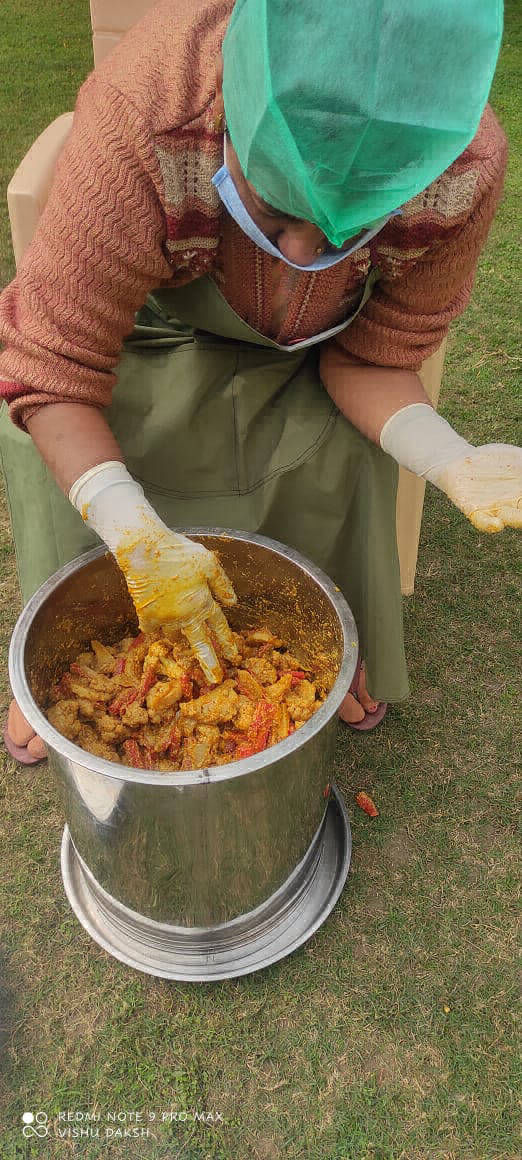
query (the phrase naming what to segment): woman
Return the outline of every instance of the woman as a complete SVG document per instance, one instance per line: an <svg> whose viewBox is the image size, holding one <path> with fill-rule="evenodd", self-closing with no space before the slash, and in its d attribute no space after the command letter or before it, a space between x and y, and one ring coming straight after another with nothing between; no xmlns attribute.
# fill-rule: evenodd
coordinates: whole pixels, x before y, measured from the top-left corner
<svg viewBox="0 0 522 1160"><path fill-rule="evenodd" d="M184 628L210 679L220 674L208 627L217 635L226 656L235 650L221 606L233 604L235 594L213 555L166 527L220 525L256 530L292 545L314 559L342 588L356 616L369 687L360 672L340 712L349 725L367 727L382 718L386 703L407 696L395 530L397 462L441 487L479 528L491 531L520 523L517 450L500 444L474 449L432 410L416 372L469 300L476 264L501 193L506 151L502 132L486 102L501 39L501 5L491 0L480 6L460 1L391 0L376 11L363 0L346 5L282 5L271 0L162 1L127 36L80 88L74 120L39 227L14 280L0 296L0 389L9 406L2 416L2 454L24 599L58 566L102 538L120 561L144 628L173 620ZM12 704L6 743L23 760L41 757L38 740Z"/></svg>

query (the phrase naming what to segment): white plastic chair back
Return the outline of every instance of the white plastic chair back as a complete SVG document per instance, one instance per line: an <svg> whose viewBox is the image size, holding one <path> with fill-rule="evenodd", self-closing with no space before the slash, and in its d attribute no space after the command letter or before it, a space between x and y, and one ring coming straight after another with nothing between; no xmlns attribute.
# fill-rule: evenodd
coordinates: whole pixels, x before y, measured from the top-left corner
<svg viewBox="0 0 522 1160"><path fill-rule="evenodd" d="M90 0L93 50L95 68L110 53L125 32L141 19L147 10L155 6L158 0Z"/></svg>

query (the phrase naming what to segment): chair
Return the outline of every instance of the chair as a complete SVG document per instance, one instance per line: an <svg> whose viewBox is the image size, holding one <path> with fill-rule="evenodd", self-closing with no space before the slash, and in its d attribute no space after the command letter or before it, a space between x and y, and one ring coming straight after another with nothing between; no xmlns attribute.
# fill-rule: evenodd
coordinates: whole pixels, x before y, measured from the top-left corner
<svg viewBox="0 0 522 1160"><path fill-rule="evenodd" d="M20 163L7 188L7 196L14 254L17 265L33 236L52 183L55 165L71 129L73 115L70 111L59 116L39 136ZM402 593L411 596L414 587L425 486L424 482L401 467L397 499L397 538L400 564ZM148 9L154 6L156 0L90 0L94 64L95 68L110 53L127 30L143 16ZM442 342L440 349L424 362L420 374L425 390L436 407L438 401L446 343Z"/></svg>

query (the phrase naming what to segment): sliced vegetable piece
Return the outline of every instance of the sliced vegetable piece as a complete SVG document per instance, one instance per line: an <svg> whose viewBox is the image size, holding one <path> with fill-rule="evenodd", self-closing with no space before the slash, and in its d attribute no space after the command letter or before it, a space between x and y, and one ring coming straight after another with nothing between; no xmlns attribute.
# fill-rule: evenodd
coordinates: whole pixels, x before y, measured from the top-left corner
<svg viewBox="0 0 522 1160"><path fill-rule="evenodd" d="M375 817L379 816L379 811L371 797L362 791L357 794L355 799L360 808L370 817Z"/></svg>
<svg viewBox="0 0 522 1160"><path fill-rule="evenodd" d="M255 701L262 700L265 696L265 691L263 687L251 673L244 669L240 668L237 672L236 684L239 692L244 695Z"/></svg>
<svg viewBox="0 0 522 1160"><path fill-rule="evenodd" d="M114 656L104 644L96 639L90 641L91 648L94 653L98 670L111 676L114 669Z"/></svg>
<svg viewBox="0 0 522 1160"><path fill-rule="evenodd" d="M292 674L289 672L282 675L279 680L272 684L267 686L264 691L264 695L274 702L281 702L292 687Z"/></svg>

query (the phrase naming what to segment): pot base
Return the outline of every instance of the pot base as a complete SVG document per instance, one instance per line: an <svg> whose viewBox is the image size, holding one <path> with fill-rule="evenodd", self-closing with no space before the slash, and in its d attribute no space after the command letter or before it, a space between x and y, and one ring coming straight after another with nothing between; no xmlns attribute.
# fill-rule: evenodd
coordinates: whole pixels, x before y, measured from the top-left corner
<svg viewBox="0 0 522 1160"><path fill-rule="evenodd" d="M339 897L347 877L351 854L351 833L344 802L336 786L332 784L331 795L324 817L304 859L279 890L255 910L221 926L192 928L159 923L126 907L101 887L75 848L67 824L63 832L61 851L62 878L68 901L81 924L94 940L114 957L133 968L154 976L183 981L216 981L244 975L266 967L290 954L311 937L327 918Z"/></svg>

